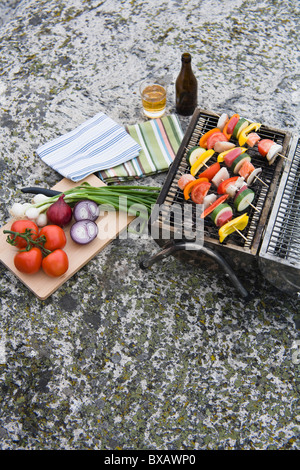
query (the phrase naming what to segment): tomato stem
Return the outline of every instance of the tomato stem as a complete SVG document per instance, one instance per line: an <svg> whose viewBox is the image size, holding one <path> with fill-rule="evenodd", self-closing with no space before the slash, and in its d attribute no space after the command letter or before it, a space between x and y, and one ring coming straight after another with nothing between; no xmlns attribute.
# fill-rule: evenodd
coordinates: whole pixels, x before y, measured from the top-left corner
<svg viewBox="0 0 300 470"><path fill-rule="evenodd" d="M44 236L39 237L34 240L32 237L32 230L30 229L25 229L25 232L22 233L14 231L8 230L4 230L3 233L5 234L9 234L6 240L9 244L10 244L14 246L16 245L17 236L23 239L27 242L27 244L25 248L21 250L19 250L20 252L24 251L28 251L34 246L41 249L43 256L46 256L51 253L51 251L45 248L44 245L46 241L46 237Z"/></svg>

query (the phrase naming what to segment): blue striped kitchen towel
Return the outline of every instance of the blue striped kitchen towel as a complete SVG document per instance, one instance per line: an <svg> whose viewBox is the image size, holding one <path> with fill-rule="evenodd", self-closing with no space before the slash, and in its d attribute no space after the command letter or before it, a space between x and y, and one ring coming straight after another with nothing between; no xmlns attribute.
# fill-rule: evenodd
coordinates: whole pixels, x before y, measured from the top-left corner
<svg viewBox="0 0 300 470"><path fill-rule="evenodd" d="M109 117L100 111L92 118L80 125L75 129L39 147L36 151L41 160L63 176L75 182L79 181L93 173L122 164L132 159L138 155L141 149L140 145L126 132L126 129L118 124Z"/></svg>

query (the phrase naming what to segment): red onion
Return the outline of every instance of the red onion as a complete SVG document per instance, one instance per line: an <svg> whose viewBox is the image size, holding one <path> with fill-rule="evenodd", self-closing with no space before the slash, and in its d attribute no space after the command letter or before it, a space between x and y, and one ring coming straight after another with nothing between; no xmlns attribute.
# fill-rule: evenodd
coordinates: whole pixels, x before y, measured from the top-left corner
<svg viewBox="0 0 300 470"><path fill-rule="evenodd" d="M84 220L88 220L95 221L98 217L100 213L100 208L96 202L89 200L83 200L76 203L73 209L73 216L75 220L75 221Z"/></svg>
<svg viewBox="0 0 300 470"><path fill-rule="evenodd" d="M98 233L98 227L96 223L90 220L78 220L80 221L74 223L71 227L70 231L70 235L73 241L78 244L85 245L89 243L96 238L96 237Z"/></svg>
<svg viewBox="0 0 300 470"><path fill-rule="evenodd" d="M52 204L47 211L47 215L48 221L52 224L62 227L66 226L71 220L72 216L72 211L71 207L64 201L65 194L62 194L55 203Z"/></svg>

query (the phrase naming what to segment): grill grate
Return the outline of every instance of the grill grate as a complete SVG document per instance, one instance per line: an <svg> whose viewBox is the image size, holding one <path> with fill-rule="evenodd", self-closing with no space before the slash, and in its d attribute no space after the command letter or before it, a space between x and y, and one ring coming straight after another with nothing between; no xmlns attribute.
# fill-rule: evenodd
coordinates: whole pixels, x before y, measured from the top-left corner
<svg viewBox="0 0 300 470"><path fill-rule="evenodd" d="M190 168L186 160L186 156L190 148L197 145L201 136L209 130L217 126L218 116L207 111L199 110L194 115L185 138L173 164L170 169L169 173L158 201L160 208L159 213L154 214L151 220L152 224L158 224L160 230L174 237L191 240L197 236L197 225L199 217L196 206L192 201L184 201L183 193L178 187L178 181L182 174L189 173ZM263 171L259 176L267 186L257 180L251 187L255 192L255 198L252 204L257 210L251 207L244 211L249 214L249 222L243 233L247 240L246 242L237 232L232 234L221 244L240 248L253 254L257 254L258 246L267 220L272 199L277 190L279 178L283 167L283 159L278 157L273 165L269 165L266 159L259 154L256 147L247 149L247 153L251 156L251 162L256 167L261 167ZM283 146L283 155L287 149L286 134L276 129L268 128L262 125L258 132L262 139L267 138ZM219 244L218 231L211 219L207 217L203 226L204 240L209 243ZM189 208L188 216L184 218L184 236L182 236L182 225L179 219L172 215L174 206ZM217 153L209 160L209 166L217 160ZM242 214L234 212L234 217ZM211 188L210 192L215 190Z"/></svg>
<svg viewBox="0 0 300 470"><path fill-rule="evenodd" d="M285 260L292 265L299 266L300 248L300 142L298 138L294 157L289 168L287 177L283 188L282 195L277 211L272 229L270 235L266 252L274 256Z"/></svg>

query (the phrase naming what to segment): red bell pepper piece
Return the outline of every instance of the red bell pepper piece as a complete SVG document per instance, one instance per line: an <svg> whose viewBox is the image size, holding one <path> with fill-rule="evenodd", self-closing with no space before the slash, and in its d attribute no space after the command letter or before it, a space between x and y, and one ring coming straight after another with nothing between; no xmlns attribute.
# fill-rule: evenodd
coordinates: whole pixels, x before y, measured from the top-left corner
<svg viewBox="0 0 300 470"><path fill-rule="evenodd" d="M225 195L220 196L217 200L204 210L200 217L203 218L204 218L212 212L217 206L225 201L229 196L228 194L223 194Z"/></svg>
<svg viewBox="0 0 300 470"><path fill-rule="evenodd" d="M222 181L219 185L217 189L218 194L224 194L226 193L226 189L228 185L232 184L240 177L236 176L238 177L233 177L229 178L224 181Z"/></svg>

